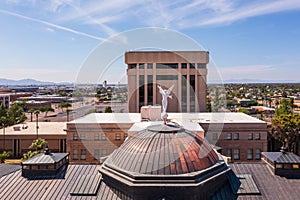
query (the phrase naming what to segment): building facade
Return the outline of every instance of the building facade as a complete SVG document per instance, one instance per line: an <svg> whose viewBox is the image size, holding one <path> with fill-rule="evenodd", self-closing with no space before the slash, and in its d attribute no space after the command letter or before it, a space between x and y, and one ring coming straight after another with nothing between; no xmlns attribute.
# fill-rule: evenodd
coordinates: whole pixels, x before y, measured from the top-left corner
<svg viewBox="0 0 300 200"><path fill-rule="evenodd" d="M67 140L67 150L70 154L70 163L84 163L99 164L100 157L104 157L109 155L123 143L127 137L127 133L133 123L140 120L140 115L134 114L129 116L128 114L124 113L93 113L78 119L72 121L67 123L67 127L65 130L67 134L66 138Z"/></svg>
<svg viewBox="0 0 300 200"><path fill-rule="evenodd" d="M50 147L52 152L66 152L66 133L64 130L66 126L66 122L39 122L38 125L39 129L37 134L36 127L36 123L34 122L25 123L16 125L0 129L1 134L0 139L0 152L4 151L8 151L12 153L12 157L22 157L25 152L26 154L29 150L33 151L29 147L35 139L40 138L45 139Z"/></svg>
<svg viewBox="0 0 300 200"><path fill-rule="evenodd" d="M141 107L147 105L154 105L161 104L161 96L157 87L159 84L164 90L174 86L171 93L173 100L169 102L168 112L206 112L206 93L207 65L209 61L209 53L205 51L180 51L176 52L158 51L137 51L133 52L125 52L125 62L128 66L127 70L128 82L128 110L132 113L139 113Z"/></svg>

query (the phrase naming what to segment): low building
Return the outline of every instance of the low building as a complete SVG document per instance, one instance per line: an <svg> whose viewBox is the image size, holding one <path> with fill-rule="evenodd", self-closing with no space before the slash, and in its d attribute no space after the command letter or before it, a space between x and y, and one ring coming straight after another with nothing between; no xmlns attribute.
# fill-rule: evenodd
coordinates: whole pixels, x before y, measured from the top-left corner
<svg viewBox="0 0 300 200"><path fill-rule="evenodd" d="M286 149L282 147L280 152L262 152L262 160L266 162L275 175L277 175L289 178L300 178L300 157L294 154L294 153L289 152L288 153Z"/></svg>
<svg viewBox="0 0 300 200"><path fill-rule="evenodd" d="M242 113L168 113L170 119L180 124L189 122L190 123L198 124L204 129L206 137L210 143L221 147L222 154L232 158L232 162L251 162L260 160L261 151L267 151L267 123ZM67 151L70 152L70 163L98 163L99 157L108 155L120 146L126 138L129 130L135 123L143 121L141 113L93 113L79 119L72 121L67 124Z"/></svg>
<svg viewBox="0 0 300 200"><path fill-rule="evenodd" d="M0 149L1 153L4 150L12 152L12 157L20 157L29 150L29 147L35 139L40 138L44 138L48 143L50 149L54 152L66 152L66 132L63 130L67 127L65 122L38 122L38 133L36 127L36 122L29 122L20 124L4 128L6 130L0 129L1 136L0 134Z"/></svg>
<svg viewBox="0 0 300 200"><path fill-rule="evenodd" d="M222 154L228 157L231 157L231 161L236 162L250 162L257 161L261 160L261 152L267 151L267 123L258 119L242 113L200 113L198 121L199 123L206 132L206 136L211 143L216 145L222 148Z"/></svg>
<svg viewBox="0 0 300 200"><path fill-rule="evenodd" d="M131 126L136 122L140 122L140 114L136 113L129 114L125 113L93 113L67 123L67 128L65 129L67 136L67 152L71 152L70 161L72 163L91 163L98 164L100 158L108 155L121 145L127 137L127 133Z"/></svg>

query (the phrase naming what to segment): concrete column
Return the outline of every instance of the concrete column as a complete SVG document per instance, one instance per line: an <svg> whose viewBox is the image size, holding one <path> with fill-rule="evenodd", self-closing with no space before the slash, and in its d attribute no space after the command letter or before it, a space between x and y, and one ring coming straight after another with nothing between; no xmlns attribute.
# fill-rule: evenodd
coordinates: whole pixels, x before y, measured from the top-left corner
<svg viewBox="0 0 300 200"><path fill-rule="evenodd" d="M136 103L137 101L136 106L136 111L134 112L139 112L139 103L140 105L139 98L139 64L137 64L137 68L136 72L137 70L136 77L137 77L136 80L136 87L137 85L136 89L135 87L136 93L137 94L135 98L136 98Z"/></svg>
<svg viewBox="0 0 300 200"><path fill-rule="evenodd" d="M156 63L153 63L153 70L152 68L153 72L152 75L153 73L153 105L156 105L157 103L156 99L157 97L157 93L156 95L157 90L156 77L157 72L156 71Z"/></svg>
<svg viewBox="0 0 300 200"><path fill-rule="evenodd" d="M188 62L187 67L187 81L186 79L187 83L187 112L190 112L190 86L191 88L190 81L190 66Z"/></svg>
<svg viewBox="0 0 300 200"><path fill-rule="evenodd" d="M148 88L147 90L148 86L148 82L147 69L148 64L145 63L144 66L144 105L148 105Z"/></svg>
<svg viewBox="0 0 300 200"><path fill-rule="evenodd" d="M177 96L178 100L178 112L181 112L182 104L181 99L182 101L182 83L181 85L182 79L182 73L181 68L182 70L182 64L180 63L178 63L178 68L179 66L178 71L178 93L177 91L178 97Z"/></svg>
<svg viewBox="0 0 300 200"><path fill-rule="evenodd" d="M199 75L198 70L195 70L195 92L194 90L195 94L195 111L197 112L201 111L199 109L199 105L200 101L199 103L199 98L198 98L200 94L198 93L200 92L198 82L199 82L198 77L199 79L198 73ZM195 67L197 67L197 63L196 62Z"/></svg>

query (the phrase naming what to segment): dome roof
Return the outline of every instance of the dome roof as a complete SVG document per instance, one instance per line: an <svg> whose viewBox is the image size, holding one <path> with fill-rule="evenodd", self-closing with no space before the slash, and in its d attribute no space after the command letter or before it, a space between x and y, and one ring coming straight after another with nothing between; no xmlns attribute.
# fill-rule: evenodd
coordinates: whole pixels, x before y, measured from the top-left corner
<svg viewBox="0 0 300 200"><path fill-rule="evenodd" d="M217 163L219 159L218 155L204 139L179 126L171 125L161 125L153 125L134 135L124 142L121 147L114 151L104 163L103 165L108 168L115 170L121 173L134 176L142 175L178 175L196 172L209 168Z"/></svg>

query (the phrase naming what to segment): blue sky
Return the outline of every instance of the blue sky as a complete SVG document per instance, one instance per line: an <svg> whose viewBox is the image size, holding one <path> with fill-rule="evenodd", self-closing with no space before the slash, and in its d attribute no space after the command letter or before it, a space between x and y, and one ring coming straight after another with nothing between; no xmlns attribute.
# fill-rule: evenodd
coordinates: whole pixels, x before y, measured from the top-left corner
<svg viewBox="0 0 300 200"><path fill-rule="evenodd" d="M240 79L257 79L269 81L276 80L300 82L300 0L254 0L250 1L240 0L231 1L227 0L164 1L154 0L104 0L100 1L82 0L50 0L46 1L32 0L2 0L0 4L0 24L1 28L0 41L0 78L18 79L29 78L46 81L62 82L66 81L74 82L82 65L91 52L106 39L122 32L138 28L151 27L165 28L178 31L192 38L210 52L211 57L221 73L223 80ZM117 82L119 77L114 73L113 76L106 77L109 82ZM121 67L120 74L126 73L126 65ZM122 65L122 58L119 58L118 65Z"/></svg>

